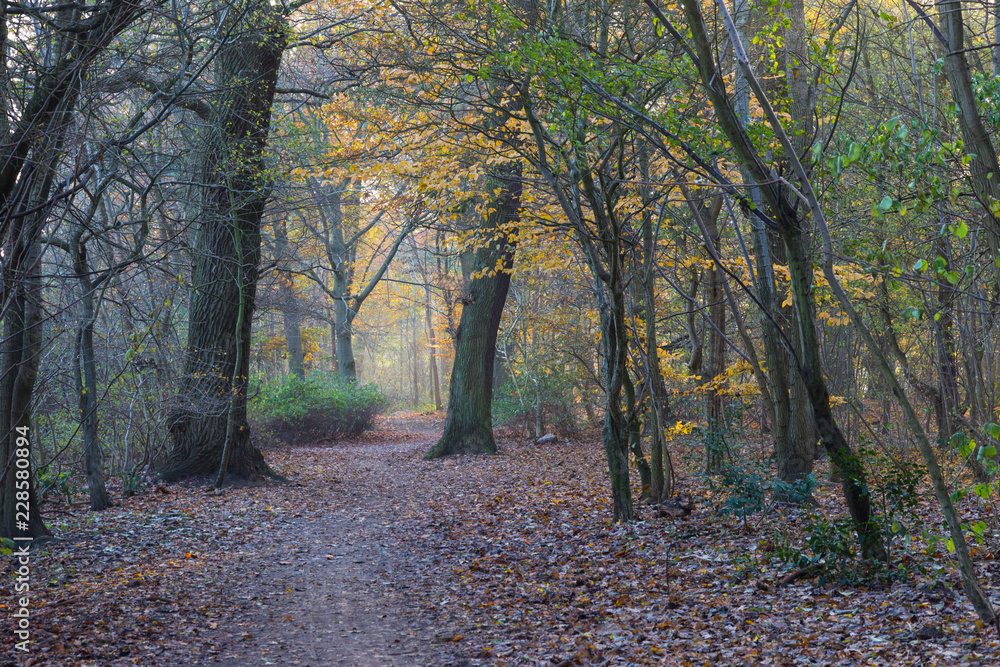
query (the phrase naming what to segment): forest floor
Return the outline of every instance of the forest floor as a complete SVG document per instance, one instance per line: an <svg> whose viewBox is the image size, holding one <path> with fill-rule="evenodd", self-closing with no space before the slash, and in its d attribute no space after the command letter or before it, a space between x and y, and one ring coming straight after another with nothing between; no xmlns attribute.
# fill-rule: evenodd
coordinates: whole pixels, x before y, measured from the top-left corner
<svg viewBox="0 0 1000 667"><path fill-rule="evenodd" d="M627 526L611 526L603 449L593 441L536 445L505 440L498 457L461 457L429 462L420 459L439 431L442 415L390 415L357 441L315 444L267 451L268 462L293 483L228 489L221 495L209 495L197 486L152 487L103 513L89 513L84 505L45 505L47 522L58 538L32 554L31 643L28 653L14 651L10 588L0 598L0 664L37 665L560 665L805 665L1000 664L998 633L978 624L945 553L914 553L898 557L911 573L905 581L845 585L836 577L811 572L787 585L781 582L794 569L777 556L801 544L809 518L804 510L773 505L746 521L715 512L720 503L693 474L681 484L696 500L690 516L657 518L649 507L639 507L640 521ZM993 552L980 546L974 559L989 590L998 590L1000 571ZM823 514L842 515L839 489L823 484L816 493ZM13 564L4 562L5 581L12 582Z"/></svg>

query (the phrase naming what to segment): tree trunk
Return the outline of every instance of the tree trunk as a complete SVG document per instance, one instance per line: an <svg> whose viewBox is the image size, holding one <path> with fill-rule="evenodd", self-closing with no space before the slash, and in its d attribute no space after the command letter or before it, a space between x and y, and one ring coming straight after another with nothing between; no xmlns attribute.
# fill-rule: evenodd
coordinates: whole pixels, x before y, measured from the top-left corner
<svg viewBox="0 0 1000 667"><path fill-rule="evenodd" d="M946 280L939 280L936 296L939 315L932 320L935 331L939 387L934 406L938 431L937 445L946 447L957 430L959 405L958 370L953 332L954 318L953 305L957 297L955 288ZM936 251L939 257L944 258L946 263L944 270L949 272L952 268L950 258L951 254L947 237L941 234L936 241Z"/></svg>
<svg viewBox="0 0 1000 667"><path fill-rule="evenodd" d="M336 301L335 307L336 335L336 353L338 374L343 378L353 382L357 380L357 366L353 348L352 324L354 319L348 306L346 298ZM334 277L335 291L346 290L346 284L341 284L341 279Z"/></svg>
<svg viewBox="0 0 1000 667"><path fill-rule="evenodd" d="M666 443L664 426L669 410L669 401L659 361L656 322L655 296L656 290L656 249L654 238L652 209L655 204L647 186L643 186L640 190L643 201L642 227L643 243L643 259L641 281L643 289L643 309L646 342L645 353L646 380L650 406L650 447L651 453L650 500L654 503L660 503L672 494L673 469ZM641 176L644 182L649 182L648 146L644 143L639 156Z"/></svg>
<svg viewBox="0 0 1000 667"><path fill-rule="evenodd" d="M701 282L701 270L696 267L690 267L689 291L687 297L687 308L685 320L691 353L688 363L688 370L692 376L700 376L704 365L703 338L701 331L697 326L696 321L698 311L697 304L697 297Z"/></svg>
<svg viewBox="0 0 1000 667"><path fill-rule="evenodd" d="M779 457L778 478L787 483L798 482L811 473L816 455L816 446L819 439L807 389L796 365L786 363L788 396L788 419L787 430L783 435L783 451ZM803 358L803 349L800 337L797 333L799 329L798 313L793 307L781 318L786 323L784 340L791 340L794 358ZM812 265L812 253L805 249L807 264ZM812 278L811 273L807 277L812 291ZM792 357L789 353L781 350L788 357Z"/></svg>
<svg viewBox="0 0 1000 667"><path fill-rule="evenodd" d="M42 343L41 231L50 209L47 205L63 134L75 105L80 81L86 77L88 67L122 31L126 30L146 9L141 5L123 0L114 0L86 15L78 8L66 7L39 25L36 36L50 48L43 49L30 45L25 53L45 51L47 63L30 73L32 97L11 102L14 96L8 86L0 86L0 229L3 244L2 293L4 298L3 341L0 345L0 460L7 462L0 480L0 536L23 538L49 536L39 512L30 449L37 436L31 429L31 408ZM0 52L7 54L8 28L4 11L0 9ZM0 73L22 62L8 59L0 67ZM47 32L53 22L63 30Z"/></svg>
<svg viewBox="0 0 1000 667"><path fill-rule="evenodd" d="M31 232L12 235L18 241L11 264L24 269L4 275L4 285L9 295L9 305L4 317L4 339L0 388L0 455L7 464L3 473L2 497L3 521L0 532L4 537L42 537L50 534L41 518L31 466L22 467L13 459L26 459L31 464L31 457L21 455L39 436L32 430L31 401L41 353L42 331L42 291L39 273L41 250L36 228ZM21 220L34 221L36 216L27 216ZM35 226L29 223L24 231ZM27 471L26 475L20 475L21 470Z"/></svg>
<svg viewBox="0 0 1000 667"><path fill-rule="evenodd" d="M807 262L798 222L790 225L786 220L780 229L788 257L788 267L792 286L793 300L799 325L798 329L802 350L800 373L811 405L817 431L831 459L837 466L842 476L842 486L847 506L856 526L863 553L866 557L885 560L885 552L882 539L874 520L862 462L854 454L837 424L831 409L828 390L822 375L822 367L815 325L814 306L809 288L812 275L812 264Z"/></svg>
<svg viewBox="0 0 1000 667"><path fill-rule="evenodd" d="M429 367L431 384L433 391L433 397L435 405L435 410L441 410L442 406L438 370L433 323L433 316L430 285L425 286L425 314L428 333Z"/></svg>
<svg viewBox="0 0 1000 667"><path fill-rule="evenodd" d="M230 390L229 403L227 408L225 438L218 473L214 485L214 489L222 489L225 483L236 437L237 421L237 414L234 408L239 403L246 401L246 389L248 385L248 377L239 373L245 366L243 361L244 355L249 352L249 346L237 345L236 352L236 358L233 368L233 374L230 380ZM244 288L246 265L245 258L242 252L242 240L241 233L237 225L235 245L238 253L237 272L237 291L240 297L235 331L241 331L247 318L247 294Z"/></svg>
<svg viewBox="0 0 1000 667"><path fill-rule="evenodd" d="M616 262L613 257L606 291L601 280L595 280L600 316L604 354L604 374L606 381L606 399L602 438L607 456L613 506L613 522L618 523L630 522L635 518L630 485L627 451L630 437L627 418L622 408L622 394L627 378L627 353L628 335L625 325L624 280L620 257ZM617 242L613 246L617 252Z"/></svg>
<svg viewBox="0 0 1000 667"><path fill-rule="evenodd" d="M417 318L415 317L407 317L407 321L410 335L411 390L412 392L412 404L415 409L419 407L420 401L420 387L419 383L420 373L420 369L418 349L418 331Z"/></svg>
<svg viewBox="0 0 1000 667"><path fill-rule="evenodd" d="M724 81L715 68L715 57L699 4L694 0L681 0L690 29L702 82L711 101L719 124L736 151L739 162L748 172L761 191L763 198L773 217L786 249L794 305L798 319L798 334L802 348L800 372L807 391L818 433L832 460L842 469L845 500L866 557L885 559L885 552L880 533L874 521L863 466L851 450L837 424L830 407L829 394L823 378L815 320L813 296L809 290L812 268L806 257L802 226L794 206L786 202L785 195L771 177L751 139L746 133L726 93ZM719 5L730 30L730 38L736 49L736 55L751 87L756 85L740 39L724 5ZM770 103L758 86L754 90L762 106ZM797 157L789 146L787 159L792 160ZM800 187L809 188L810 184L807 179Z"/></svg>
<svg viewBox="0 0 1000 667"><path fill-rule="evenodd" d="M74 240L74 269L82 291L80 320L76 338L74 367L79 406L79 418L84 441L84 465L92 510L99 511L112 507L111 500L106 490L102 448L98 439L96 367L93 338L95 320L93 287L85 248L78 235Z"/></svg>
<svg viewBox="0 0 1000 667"><path fill-rule="evenodd" d="M772 398L771 416L778 479L791 484L812 472L816 438L807 396L796 366L788 363L790 352L801 355L793 312L789 311L784 319L786 326L782 326L781 310L776 303L777 296L773 265L782 261L775 256L783 254L779 238L767 230L759 219L751 215L750 223L756 273L756 285L763 336L763 349L766 362L768 390ZM809 83L810 76L805 69L804 10L800 2L787 8L790 17L786 47L792 57L786 57L786 81L796 80L788 85L793 101L793 109L800 124L795 133L803 145L811 132L811 89ZM734 108L741 127L745 130L750 108L750 88L740 68L736 66L736 93ZM746 41L745 27L750 20L752 9L748 0L736 0L734 14L736 32ZM760 189L752 187L749 195L756 206L762 205ZM741 165L743 181L752 185L753 178L748 169Z"/></svg>
<svg viewBox="0 0 1000 667"><path fill-rule="evenodd" d="M640 417L641 406L636 404L635 387L630 377L626 374L624 386L627 409L627 417L629 432L629 447L633 454L635 464L639 471L640 476L641 502L648 502L652 500L652 471L642 448L641 436L642 424Z"/></svg>
<svg viewBox="0 0 1000 667"><path fill-rule="evenodd" d="M995 207L1000 200L1000 185L997 180L1000 169L996 151L978 108L965 46L965 30L961 0L936 0L941 30L947 43L941 45L945 72L958 113L958 119L964 144L964 150L969 159L969 179L978 200L984 210L987 229L985 237L991 258L997 258L1000 253L1000 214ZM1000 265L988 260L988 269L994 271L994 283L1000 286Z"/></svg>
<svg viewBox="0 0 1000 667"><path fill-rule="evenodd" d="M726 304L722 285L724 278L721 267L714 265L707 270L706 296L709 312L709 358L701 384L707 387L705 393L705 409L707 430L704 445L705 451L704 470L707 475L716 474L728 452L726 440L727 426L724 411L722 387L725 370L726 332ZM718 230L718 206L711 210L707 207L703 207L701 217L705 224L711 244L716 248L720 247L720 234Z"/></svg>
<svg viewBox="0 0 1000 667"><path fill-rule="evenodd" d="M572 154L563 153L558 170L567 167L572 181L566 183L563 171L558 177L548 162L546 132L533 110L533 103L528 86L522 86L520 93L520 101L535 140L534 164L552 190L575 231L580 246L584 251L593 278L592 283L600 319L606 401L602 438L607 457L613 507L613 520L617 523L631 522L634 518L628 466L629 420L622 408L622 395L626 380L629 336L625 322L625 294L627 279L623 255L624 241L621 222L616 218L617 187L606 188L608 181L618 178L605 171L607 164L595 173L588 164L588 157L584 150L586 121L581 123L572 139ZM582 193L593 220L586 220L580 197ZM615 125L614 132L624 131L622 127Z"/></svg>
<svg viewBox="0 0 1000 667"><path fill-rule="evenodd" d="M20 186L5 203L4 212L8 214L34 210L34 213L17 215L7 221L9 229L4 249L3 285L7 306L3 316L2 371L0 375L0 456L6 463L2 475L2 535L8 537L40 537L50 535L41 517L36 493L30 448L37 436L32 429L32 398L42 350L43 298L41 275L42 250L40 238L47 211L42 205L50 193L62 143L63 133L69 121L69 111L74 105L75 95L67 94L49 120L55 129L55 136L41 137L34 149L34 160L27 159Z"/></svg>
<svg viewBox="0 0 1000 667"><path fill-rule="evenodd" d="M205 184L194 274L187 347L181 388L170 424L174 447L160 475L169 481L191 476L218 472L226 439L228 418L235 422L235 430L228 467L229 475L250 479L273 476L259 449L250 442L245 393L240 392L229 405L233 382L245 382L249 366L252 321L260 261L260 220L272 186L264 163L274 91L285 40L285 22L276 9L255 0L231 9L227 17L233 36L217 56L218 85L221 90L217 117L207 132L203 177ZM246 309L242 324L237 330L241 307Z"/></svg>
<svg viewBox="0 0 1000 667"><path fill-rule="evenodd" d="M294 285L294 274L287 270L280 270L277 277L279 296L279 308L282 314L286 353L289 373L301 380L305 379L304 357L301 330L301 314ZM275 226L275 244L277 258L279 262L287 263L289 259L288 254L288 245L286 222L282 221Z"/></svg>
<svg viewBox="0 0 1000 667"><path fill-rule="evenodd" d="M357 370L353 347L352 325L355 314L349 303L352 276L352 256L344 237L344 204L341 190L337 190L329 196L331 224L330 225L333 285L335 341L338 375L352 382L357 380Z"/></svg>
<svg viewBox="0 0 1000 667"><path fill-rule="evenodd" d="M427 459L462 453L497 453L492 424L493 369L499 327L510 283L510 269L513 265L514 247L508 240L508 233L501 233L476 250L474 256L474 272L484 272L470 281L455 338L455 356L450 383L448 405L442 437L425 455ZM522 187L520 164L496 170L493 177L502 191L492 206L483 226L486 231L500 229L509 223L518 220ZM500 265L504 270L491 271Z"/></svg>
<svg viewBox="0 0 1000 667"><path fill-rule="evenodd" d="M291 294L286 294L285 304L289 304L282 312L284 333L288 366L288 372L300 380L305 380L304 356L301 331L301 316L297 309L297 298L292 290L288 289Z"/></svg>

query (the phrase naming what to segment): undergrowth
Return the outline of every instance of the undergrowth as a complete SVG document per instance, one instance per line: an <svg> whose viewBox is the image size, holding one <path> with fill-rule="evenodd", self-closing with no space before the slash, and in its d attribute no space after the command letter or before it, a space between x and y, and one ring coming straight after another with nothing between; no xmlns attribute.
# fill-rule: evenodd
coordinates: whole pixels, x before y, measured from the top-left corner
<svg viewBox="0 0 1000 667"><path fill-rule="evenodd" d="M327 373L314 373L301 380L292 375L283 376L260 385L249 405L249 417L264 442L292 444L297 441L321 439L336 439L357 435L371 427L374 418L388 407L388 401L374 384L361 385Z"/></svg>
<svg viewBox="0 0 1000 667"><path fill-rule="evenodd" d="M807 571L816 577L820 586L828 582L846 585L877 585L905 579L915 570L924 571L922 564L914 556L914 547L924 547L924 552L933 552L940 538L922 522L917 510L926 479L922 466L887 454L863 443L854 453L866 467L868 482L867 492L874 514L873 519L880 534L887 554L885 562L862 559L855 526L850 518L829 516L812 499L816 481L812 474L791 484L776 479L769 467L738 449L730 450L730 455L721 462L716 474L707 478L708 485L717 501L718 512L741 518L745 530L753 530L755 517L776 504L779 497L784 505L798 505L802 514L799 539L787 534L767 541L769 558L775 557L787 567ZM744 554L741 558L748 561L741 569L749 576L755 568L751 567L751 558Z"/></svg>

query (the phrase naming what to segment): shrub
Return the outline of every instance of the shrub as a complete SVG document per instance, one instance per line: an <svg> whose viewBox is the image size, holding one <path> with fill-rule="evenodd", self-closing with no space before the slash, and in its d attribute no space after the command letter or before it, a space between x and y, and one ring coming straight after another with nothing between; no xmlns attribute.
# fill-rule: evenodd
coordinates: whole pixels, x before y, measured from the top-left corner
<svg viewBox="0 0 1000 667"><path fill-rule="evenodd" d="M269 381L259 387L249 404L249 417L264 439L288 444L306 439L334 439L357 435L371 427L374 417L387 407L388 401L374 384L363 385L350 382L331 374L313 373L304 380L289 375Z"/></svg>
<svg viewBox="0 0 1000 667"><path fill-rule="evenodd" d="M534 434L537 438L549 430L568 438L577 438L580 434L578 420L573 409L572 386L558 378L544 375L540 389L541 395L540 407L542 414L542 433ZM535 387L519 390L513 381L509 381L494 391L492 407L493 422L495 427L516 428L526 433L534 432L536 422Z"/></svg>
<svg viewBox="0 0 1000 667"><path fill-rule="evenodd" d="M801 550L791 549L785 554L787 561L796 567L818 566L820 586L830 578L847 585L862 584L887 584L897 580L905 580L910 573L904 557L911 548L912 537L922 535L928 539L928 552L932 551L936 537L928 533L918 512L921 490L926 481L924 468L918 464L895 458L862 442L853 455L866 465L869 485L865 492L872 506L873 514L872 520L880 533L888 557L885 562L862 559L855 526L850 518L830 518L813 512L806 521L806 541L811 555Z"/></svg>

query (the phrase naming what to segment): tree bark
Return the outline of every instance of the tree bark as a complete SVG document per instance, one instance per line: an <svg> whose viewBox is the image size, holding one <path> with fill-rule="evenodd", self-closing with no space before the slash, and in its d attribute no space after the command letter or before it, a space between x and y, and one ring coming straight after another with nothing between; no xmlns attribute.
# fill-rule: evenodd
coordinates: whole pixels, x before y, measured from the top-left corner
<svg viewBox="0 0 1000 667"><path fill-rule="evenodd" d="M232 37L217 56L219 96L217 115L207 133L203 174L205 184L194 274L188 339L178 404L169 423L174 445L161 474L168 482L192 475L211 474L219 470L225 444L228 418L236 423L227 473L241 478L256 479L274 476L259 449L250 441L245 392L230 400L234 382L244 382L249 368L251 328L259 269L262 213L272 187L264 161L271 119L271 108L281 58L285 45L286 23L276 8L257 0L232 7L226 18ZM239 329L241 308L246 311Z"/></svg>
<svg viewBox="0 0 1000 667"><path fill-rule="evenodd" d="M502 192L491 205L483 227L488 233L503 230L475 251L473 270L478 274L470 281L455 337L455 356L450 383L448 405L442 437L425 455L425 459L463 453L474 454L496 454L492 423L493 373L499 327L509 288L515 248L509 240L507 225L519 219L522 187L520 163L495 170L492 177Z"/></svg>
<svg viewBox="0 0 1000 667"><path fill-rule="evenodd" d="M31 403L41 353L42 331L42 291L40 275L41 249L37 233L39 226L32 216L26 216L23 229L13 229L14 249L17 254L11 256L11 266L21 269L4 273L4 287L10 303L4 317L4 343L2 347L2 374L0 380L0 455L5 463L3 475L2 498L3 522L0 531L4 537L40 537L50 535L41 517L31 466L24 468L28 473L27 477L19 476L20 467L15 464L15 454L30 447L37 437L32 428ZM16 220L13 227L22 227Z"/></svg>

